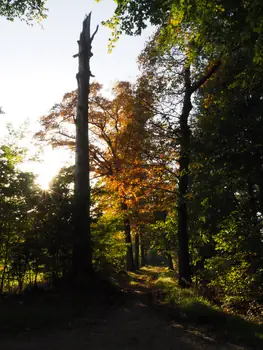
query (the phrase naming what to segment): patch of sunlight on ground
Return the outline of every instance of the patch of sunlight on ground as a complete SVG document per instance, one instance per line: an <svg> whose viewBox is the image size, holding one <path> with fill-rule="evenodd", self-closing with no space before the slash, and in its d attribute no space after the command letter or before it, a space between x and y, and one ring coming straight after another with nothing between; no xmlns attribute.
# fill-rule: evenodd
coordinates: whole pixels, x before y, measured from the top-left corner
<svg viewBox="0 0 263 350"><path fill-rule="evenodd" d="M131 282L130 280L130 285L134 286L133 285L135 286L138 285L138 282L137 282L133 280Z"/></svg>
<svg viewBox="0 0 263 350"><path fill-rule="evenodd" d="M177 281L178 280L176 280L172 277L159 277L155 282L155 284L173 284L177 285L178 284Z"/></svg>
<svg viewBox="0 0 263 350"><path fill-rule="evenodd" d="M160 273L164 273L169 271L168 267L164 267L152 266L144 266L146 267L142 267L141 270L142 271L153 273L159 274Z"/></svg>

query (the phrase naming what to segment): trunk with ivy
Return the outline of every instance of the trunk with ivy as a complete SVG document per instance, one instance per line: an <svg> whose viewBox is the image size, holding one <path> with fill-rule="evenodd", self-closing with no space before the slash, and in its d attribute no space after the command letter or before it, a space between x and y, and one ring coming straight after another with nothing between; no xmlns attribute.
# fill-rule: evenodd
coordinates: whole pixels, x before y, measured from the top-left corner
<svg viewBox="0 0 263 350"><path fill-rule="evenodd" d="M184 96L182 110L179 120L180 132L180 136L179 140L180 144L179 163L178 201L177 205L178 217L178 231L177 229L179 248L178 254L179 272L179 284L183 287L188 287L192 284L191 275L191 271L189 251L188 217L187 197L189 184L190 145L191 134L188 122L192 108L191 97L218 69L221 63L220 58L212 67L207 69L207 73L200 77L200 79L193 83L191 81L191 73L190 64L186 62L183 75L184 83Z"/></svg>
<svg viewBox="0 0 263 350"><path fill-rule="evenodd" d="M190 140L190 129L188 124L188 120L192 108L191 99L190 67L189 66L185 68L184 76L185 92L182 112L180 116L180 145L179 168L179 182L178 186L179 190L178 199L178 234L179 250L178 254L179 262L179 282L181 286L186 286L191 283L190 262L189 254L188 219L186 196L188 189L189 158Z"/></svg>

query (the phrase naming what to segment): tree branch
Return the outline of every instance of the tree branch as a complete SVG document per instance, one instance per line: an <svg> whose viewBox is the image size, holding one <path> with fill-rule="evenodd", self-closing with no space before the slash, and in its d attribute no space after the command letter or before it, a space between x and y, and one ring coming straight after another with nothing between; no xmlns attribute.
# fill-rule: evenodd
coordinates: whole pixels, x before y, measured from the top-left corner
<svg viewBox="0 0 263 350"><path fill-rule="evenodd" d="M90 42L91 44L95 36L98 31L99 27L99 25L97 25L96 29L91 37Z"/></svg>
<svg viewBox="0 0 263 350"><path fill-rule="evenodd" d="M200 88L213 74L217 71L221 64L221 59L219 58L217 62L208 70L207 74L206 74L203 76L192 85L192 92L194 92Z"/></svg>

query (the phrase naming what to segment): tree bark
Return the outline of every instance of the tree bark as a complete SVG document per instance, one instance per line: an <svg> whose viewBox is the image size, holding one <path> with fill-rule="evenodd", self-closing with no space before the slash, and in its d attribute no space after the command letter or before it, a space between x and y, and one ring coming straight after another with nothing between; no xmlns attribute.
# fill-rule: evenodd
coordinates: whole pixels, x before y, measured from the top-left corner
<svg viewBox="0 0 263 350"><path fill-rule="evenodd" d="M140 248L141 252L141 267L142 267L146 266L147 262L146 261L146 256L145 245L143 236L141 232L140 233L140 246L141 250Z"/></svg>
<svg viewBox="0 0 263 350"><path fill-rule="evenodd" d="M263 166L262 166L259 173L259 189L260 209L261 214L263 215Z"/></svg>
<svg viewBox="0 0 263 350"><path fill-rule="evenodd" d="M249 201L250 207L250 211L252 219L252 221L254 224L255 226L257 223L257 205L255 196L254 191L254 185L250 177L248 176L247 184L248 186Z"/></svg>
<svg viewBox="0 0 263 350"><path fill-rule="evenodd" d="M247 179L248 186L249 204L250 214L252 218L252 223L253 227L251 239L252 240L251 245L251 250L252 248L255 254L250 254L248 255L249 259L252 263L252 265L255 269L255 271L256 271L258 263L257 259L260 259L262 242L261 241L261 232L260 225L258 225L258 220L257 213L258 211L257 206L257 202L256 197L254 191L254 184L250 176L248 176L248 181ZM260 193L262 190L260 186L260 188Z"/></svg>
<svg viewBox="0 0 263 350"><path fill-rule="evenodd" d="M190 145L190 139L191 135L188 120L192 109L191 98L192 94L196 91L217 71L221 63L220 58L201 78L192 84L191 83L191 76L190 65L186 62L184 70L184 84L185 88L183 106L179 121L180 127L180 142L179 165L179 180L178 187L179 189L177 211L178 209L178 231L177 229L179 248L178 254L179 276L179 284L183 287L190 287L192 282L191 277L191 272L189 250L188 221L187 195L189 183Z"/></svg>
<svg viewBox="0 0 263 350"><path fill-rule="evenodd" d="M121 205L122 210L125 211L124 216L124 225L125 241L127 245L126 261L126 265L127 271L135 271L135 266L134 262L132 245L131 232L129 216L127 214L127 210L128 208L126 203L122 202Z"/></svg>
<svg viewBox="0 0 263 350"><path fill-rule="evenodd" d="M174 270L173 262L172 257L170 253L167 253L168 266L170 270Z"/></svg>
<svg viewBox="0 0 263 350"><path fill-rule="evenodd" d="M2 272L1 281L0 289L0 293L3 293L4 291L4 286L5 282L6 272L8 265L8 254L9 246L11 235L9 225L8 226L8 236L7 240L5 244L4 262L4 267Z"/></svg>
<svg viewBox="0 0 263 350"><path fill-rule="evenodd" d="M92 252L90 226L90 185L89 152L89 137L88 133L89 113L89 105L90 79L91 75L90 68L90 58L92 57L91 46L93 38L97 31L98 27L93 35L90 37L90 28L91 12L83 22L83 29L80 35L79 46L79 53L73 57L79 57L79 71L77 75L78 89L77 115L75 120L76 130L76 147L75 170L75 184L74 193L75 197L74 226L73 252L72 261L72 275L73 283L80 286L85 285L90 277L93 275L92 258Z"/></svg>
<svg viewBox="0 0 263 350"><path fill-rule="evenodd" d="M179 186L178 205L178 232L179 252L178 256L179 264L179 283L183 288L191 284L190 260L189 253L188 222L188 218L186 197L188 189L189 175L189 169L190 131L188 123L188 119L192 108L191 99L190 66L185 68L184 76L185 88L185 93L182 112L180 118L180 144L179 167L179 181L178 188Z"/></svg>
<svg viewBox="0 0 263 350"><path fill-rule="evenodd" d="M140 266L139 257L140 254L139 253L140 244L139 233L136 233L135 236L135 266L136 270L139 270Z"/></svg>
<svg viewBox="0 0 263 350"><path fill-rule="evenodd" d="M5 261L3 271L2 270L1 282L0 289L0 293L3 293L4 289L4 284L5 280L6 270L7 266Z"/></svg>

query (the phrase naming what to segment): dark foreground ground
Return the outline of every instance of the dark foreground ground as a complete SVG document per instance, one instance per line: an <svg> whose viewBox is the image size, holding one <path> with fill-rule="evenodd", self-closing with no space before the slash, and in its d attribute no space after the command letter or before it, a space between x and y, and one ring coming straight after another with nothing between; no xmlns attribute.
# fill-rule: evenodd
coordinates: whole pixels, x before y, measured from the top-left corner
<svg viewBox="0 0 263 350"><path fill-rule="evenodd" d="M109 291L105 294L90 296L88 301L81 295L77 297L68 295L62 302L60 296L54 295L49 296L49 300L23 301L13 301L8 305L2 302L2 317L0 314L0 350L105 350L143 350L150 349L154 350L195 349L263 349L263 343L258 339L251 343L249 339L243 342L231 339L231 334L222 332L208 331L206 327L186 321L173 312L172 307L162 303L163 297L157 289L153 288L155 280L164 269L158 268L150 268L140 273L131 275L128 281L125 277L121 283L122 291L117 293Z"/></svg>

